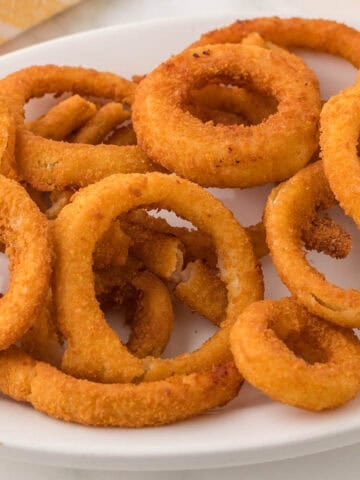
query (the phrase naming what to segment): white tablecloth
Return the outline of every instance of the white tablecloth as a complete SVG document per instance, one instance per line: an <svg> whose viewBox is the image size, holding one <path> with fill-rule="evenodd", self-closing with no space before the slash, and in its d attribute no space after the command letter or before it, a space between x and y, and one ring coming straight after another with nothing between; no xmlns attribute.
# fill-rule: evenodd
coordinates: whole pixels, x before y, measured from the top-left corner
<svg viewBox="0 0 360 480"><path fill-rule="evenodd" d="M347 17L360 20L360 7L359 0L225 0L87 0L75 7L0 47L0 54L5 53L53 38L85 30L116 24L140 21L156 18L234 13L234 16L259 15L302 15L312 17ZM247 480L300 480L317 478L331 480L345 479L354 480L359 478L360 465L359 444L330 452L284 461L236 468L208 471L144 473L80 471L73 469L67 469L28 465L0 460L0 480L83 480L117 480L121 479L132 480L180 480L184 479L191 480L236 480L240 479Z"/></svg>

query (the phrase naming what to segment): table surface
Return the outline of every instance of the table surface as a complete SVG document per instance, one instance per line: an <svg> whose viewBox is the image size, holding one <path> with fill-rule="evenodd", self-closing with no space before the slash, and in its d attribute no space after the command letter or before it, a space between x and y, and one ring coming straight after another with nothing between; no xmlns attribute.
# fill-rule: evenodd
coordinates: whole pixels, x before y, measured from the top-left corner
<svg viewBox="0 0 360 480"><path fill-rule="evenodd" d="M312 17L327 17L331 18L360 16L359 0L295 0L123 0L85 0L85 1L39 26L34 28L0 47L0 54L8 53L21 48L61 36L110 25L148 20L157 18L234 13L234 16L275 15L300 15ZM231 480L241 478L247 480L286 480L290 477L294 480L319 477L334 480L345 478L349 480L358 479L360 467L359 444L329 452L290 460L243 467L215 470L150 473L81 471L77 470L28 465L0 460L1 479L22 480L26 474L27 480L93 480L97 479L106 480L124 479L129 480L183 480L214 480L221 476L222 480Z"/></svg>

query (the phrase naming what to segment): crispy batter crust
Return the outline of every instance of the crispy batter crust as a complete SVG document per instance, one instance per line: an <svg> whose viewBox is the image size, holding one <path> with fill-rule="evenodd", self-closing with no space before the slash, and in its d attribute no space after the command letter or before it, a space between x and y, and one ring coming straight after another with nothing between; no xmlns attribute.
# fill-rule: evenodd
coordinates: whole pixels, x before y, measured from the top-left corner
<svg viewBox="0 0 360 480"><path fill-rule="evenodd" d="M23 107L28 100L34 97L40 97L47 93L61 93L69 91L83 95L89 95L110 98L116 101L128 101L133 95L135 87L133 83L114 74L77 67L61 67L53 65L28 67L10 75L0 82L0 97L13 115L17 124L17 136L16 155L17 167L22 178L39 190L48 191L55 189L61 189L67 186L83 186L115 173L143 172L154 170L154 166L137 146L94 145L74 144L60 142L36 136L25 127Z"/></svg>
<svg viewBox="0 0 360 480"><path fill-rule="evenodd" d="M228 332L231 325L246 305L262 296L263 292L262 275L247 235L228 210L209 193L196 185L176 177L153 173L145 175L115 175L84 189L73 197L73 202L65 207L55 221L54 231L56 256L55 283L55 294L59 327L68 342L62 365L65 370L75 375L108 382L127 381L143 375L146 380L165 378L175 373L187 374L196 371L206 370L231 358L228 347ZM212 238L221 263L220 274L228 289L228 307L226 320L219 331L201 347L194 352L169 359L146 358L142 361L132 356L107 324L95 298L92 265L92 253L97 241L108 228L113 219L133 208L152 204L174 211L180 216L188 219ZM87 235L83 234L85 227Z"/></svg>
<svg viewBox="0 0 360 480"><path fill-rule="evenodd" d="M105 385L71 377L45 363L37 362L16 347L0 353L0 391L18 401L29 402L36 409L56 418L85 425L104 426L141 427L166 424L185 419L212 408L223 405L236 396L241 385L242 381L236 368L232 362L218 366L204 373L195 373L185 376L176 376L153 383Z"/></svg>
<svg viewBox="0 0 360 480"><path fill-rule="evenodd" d="M90 102L78 95L73 95L53 107L43 116L35 120L26 123L26 127L36 135L54 140L63 140L74 131L79 128L93 116L96 112L96 106L94 103Z"/></svg>
<svg viewBox="0 0 360 480"><path fill-rule="evenodd" d="M310 224L318 210L329 208L337 203L324 174L322 162L316 162L302 170L288 181L273 189L267 201L264 218L268 245L276 268L282 280L294 296L314 314L322 317L330 321L346 327L360 327L360 291L352 289L345 290L328 282L323 275L310 265L306 258L306 252L302 249L303 245L302 233L306 224Z"/></svg>
<svg viewBox="0 0 360 480"><path fill-rule="evenodd" d="M360 344L354 333L350 330L332 326L318 317L313 316L303 307L292 299L283 299L279 301L269 301L255 302L243 312L231 331L230 340L231 349L237 366L245 379L275 400L298 407L315 411L337 407L352 399L359 390Z"/></svg>
<svg viewBox="0 0 360 480"><path fill-rule="evenodd" d="M238 20L234 23L228 26L203 34L199 40L193 44L194 46L223 43L239 43L246 37L253 32L257 32L265 39L275 43L284 47L303 47L325 52L341 56L353 64L356 68L360 68L360 31L343 24L332 20L295 18L264 17L247 20Z"/></svg>
<svg viewBox="0 0 360 480"><path fill-rule="evenodd" d="M225 44L186 50L159 66L142 81L136 90L133 106L133 124L139 144L152 159L168 169L205 186L232 187L248 187L286 179L309 161L317 146L317 132L320 110L320 100L317 81L314 75L299 58L278 48L274 50L251 45L235 45ZM192 90L218 78L240 85L249 83L261 92L275 97L278 102L278 111L260 124L248 127L241 125L216 125L202 122L184 109Z"/></svg>
<svg viewBox="0 0 360 480"><path fill-rule="evenodd" d="M323 108L321 116L321 153L323 160L325 173L332 189L340 204L347 214L353 218L360 229L360 222L359 193L360 185L359 140L360 132L360 82L356 85L343 91L331 98Z"/></svg>
<svg viewBox="0 0 360 480"><path fill-rule="evenodd" d="M0 300L0 350L5 349L18 340L30 327L35 321L46 298L49 284L51 268L51 246L49 238L48 226L45 218L23 188L15 181L0 176L0 191L1 195L0 208L1 242L4 242L10 262L10 284L6 293Z"/></svg>

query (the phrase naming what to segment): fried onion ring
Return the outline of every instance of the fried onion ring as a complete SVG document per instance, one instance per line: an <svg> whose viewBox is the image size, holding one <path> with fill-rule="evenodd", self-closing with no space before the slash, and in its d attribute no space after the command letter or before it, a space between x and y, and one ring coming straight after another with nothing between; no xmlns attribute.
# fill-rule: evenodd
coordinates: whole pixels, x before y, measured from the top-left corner
<svg viewBox="0 0 360 480"><path fill-rule="evenodd" d="M6 253L10 260L10 284L6 293L0 300L0 350L6 349L15 342L29 329L36 319L46 298L49 284L51 265L51 248L46 219L22 187L14 181L0 175L0 192L1 196L0 209L1 240L6 246Z"/></svg>
<svg viewBox="0 0 360 480"><path fill-rule="evenodd" d="M0 102L0 174L1 174L9 178L16 179L18 178L15 159L15 147L16 127L13 118L5 104Z"/></svg>
<svg viewBox="0 0 360 480"><path fill-rule="evenodd" d="M260 123L267 117L276 112L276 103L273 98L261 95L248 89L231 86L220 85L213 83L199 89L193 90L191 93L192 99L197 105L206 107L218 111L228 112L239 115L245 119L245 123L256 124Z"/></svg>
<svg viewBox="0 0 360 480"><path fill-rule="evenodd" d="M282 53L258 46L224 44L185 50L158 67L143 80L136 89L132 117L138 143L152 159L168 169L205 186L230 187L248 187L286 179L292 175L309 161L317 146L317 127L320 111L320 100L317 81L314 75L299 58L282 50ZM278 102L278 111L256 126L204 124L183 109L193 89L218 78L240 85L250 82L258 91L267 95L273 95Z"/></svg>
<svg viewBox="0 0 360 480"><path fill-rule="evenodd" d="M117 126L130 118L130 111L125 109L121 103L113 102L109 102L100 108L78 132L72 137L72 142L76 143L91 144L95 145L103 142L107 135Z"/></svg>
<svg viewBox="0 0 360 480"><path fill-rule="evenodd" d="M168 343L173 327L173 310L170 295L167 287L154 275L147 271L143 271L134 276L131 283L134 286L138 293L136 301L136 309L131 320L131 331L129 339L127 343L127 348L135 355L141 359L149 355L157 357L164 351Z"/></svg>
<svg viewBox="0 0 360 480"><path fill-rule="evenodd" d="M321 116L321 153L324 165L324 169L331 188L344 211L355 220L356 224L360 229L360 213L359 202L360 180L359 149L358 149L360 134L360 83L341 92L337 95L331 98L323 108Z"/></svg>
<svg viewBox="0 0 360 480"><path fill-rule="evenodd" d="M82 186L87 185L113 173L144 172L156 169L138 146L130 146L118 147L114 145L89 145L64 143L36 136L25 127L23 109L24 105L29 99L53 92L57 93L69 91L83 95L90 95L109 98L115 101L127 101L128 97L133 95L135 88L134 84L114 74L77 67L60 67L53 65L29 67L12 74L0 81L0 94L1 98L14 116L17 124L17 145L16 158L20 176L38 190L49 191L56 189L62 189L68 186Z"/></svg>
<svg viewBox="0 0 360 480"><path fill-rule="evenodd" d="M264 219L267 237L267 241L273 261L281 279L291 292L309 311L330 321L345 327L360 327L360 292L353 289L345 290L328 282L323 275L310 265L306 258L306 253L302 248L303 244L302 233L305 224L309 224L316 215L318 210L329 208L336 204L336 201L325 176L321 162L316 162L302 170L286 182L273 189L268 198L265 210Z"/></svg>
<svg viewBox="0 0 360 480"><path fill-rule="evenodd" d="M36 135L54 140L63 140L74 131L83 126L96 112L96 106L94 103L90 102L78 95L73 95L53 107L43 116L35 120L26 123L26 127Z"/></svg>
<svg viewBox="0 0 360 480"><path fill-rule="evenodd" d="M166 424L185 419L212 408L223 405L236 396L241 385L242 381L236 368L232 362L216 366L207 372L195 373L184 376L175 376L158 382L134 384L116 384L106 385L77 379L67 375L46 363L36 361L16 347L12 347L8 350L0 353L0 392L18 401L31 403L35 409L56 418L85 425L105 426L140 427Z"/></svg>
<svg viewBox="0 0 360 480"><path fill-rule="evenodd" d="M63 209L54 223L54 241L56 253L55 292L58 326L69 344L62 361L62 368L74 375L108 382L129 381L142 376L148 381L167 377L175 373L187 374L196 371L202 371L231 359L228 347L228 335L230 327L244 307L263 295L262 275L246 233L225 207L210 194L197 185L177 177L154 173L148 174L114 175L84 189L73 197L72 202ZM113 219L131 209L156 203L160 208L173 210L182 217L186 218L212 238L221 264L220 275L228 290L228 303L227 316L219 331L198 350L170 359L157 359L149 356L142 361L131 355L114 332L106 323L95 298L92 265L92 253L97 241L109 227ZM82 235L84 228L90 233L87 237ZM88 348L91 344L91 354Z"/></svg>
<svg viewBox="0 0 360 480"><path fill-rule="evenodd" d="M251 33L256 32L261 35L264 39L284 47L299 47L308 48L340 56L353 64L356 68L360 68L360 31L332 20L296 18L263 17L246 20L238 20L232 24L216 30L203 34L199 41L195 42L192 46L196 46L212 44L233 43L239 43Z"/></svg>
<svg viewBox="0 0 360 480"><path fill-rule="evenodd" d="M137 145L137 140L135 132L132 126L127 126L121 127L116 130L106 139L105 144L111 144L120 146L131 145Z"/></svg>
<svg viewBox="0 0 360 480"><path fill-rule="evenodd" d="M182 278L175 288L174 293L179 299L194 311L203 316L216 325L220 325L225 318L228 301L226 288L219 276L216 270L211 268L200 260L188 264L186 268L182 273Z"/></svg>
<svg viewBox="0 0 360 480"><path fill-rule="evenodd" d="M230 344L236 365L247 381L277 401L305 409L318 411L337 407L352 399L360 388L360 344L355 334L350 330L332 326L320 318L313 315L293 300L287 298L279 301L269 301L255 302L242 313L233 327L230 336Z"/></svg>
<svg viewBox="0 0 360 480"><path fill-rule="evenodd" d="M130 252L137 258L142 261L147 268L155 274L165 279L171 279L177 276L183 268L183 256L184 248L180 240L173 236L168 235L150 230L138 225L133 224L122 221L121 228L131 239Z"/></svg>

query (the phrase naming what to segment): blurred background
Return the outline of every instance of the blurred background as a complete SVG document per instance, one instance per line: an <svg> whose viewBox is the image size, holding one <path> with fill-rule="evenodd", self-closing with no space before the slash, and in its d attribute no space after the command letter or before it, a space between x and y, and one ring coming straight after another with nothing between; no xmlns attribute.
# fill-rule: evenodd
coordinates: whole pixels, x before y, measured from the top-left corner
<svg viewBox="0 0 360 480"><path fill-rule="evenodd" d="M259 15L299 15L315 17L319 16L333 18L352 18L360 13L360 0L300 0L165 0L0 0L0 43L10 38L7 42L0 45L0 54L8 53L17 49L58 37L86 30L122 23L144 21L157 18L188 16L198 16L219 15L227 13L233 13L239 16L254 15L254 11Z"/></svg>

